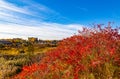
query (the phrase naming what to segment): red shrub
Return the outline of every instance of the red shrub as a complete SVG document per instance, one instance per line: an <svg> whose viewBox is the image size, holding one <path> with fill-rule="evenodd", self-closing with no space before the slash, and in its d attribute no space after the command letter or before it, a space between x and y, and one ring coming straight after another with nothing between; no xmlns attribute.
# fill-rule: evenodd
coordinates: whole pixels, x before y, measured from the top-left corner
<svg viewBox="0 0 120 79"><path fill-rule="evenodd" d="M93 73L94 76L97 78L96 75L94 75L94 72L96 72L98 71L94 69L97 69L101 72L100 68L104 69L103 68L103 65L106 65L106 63L112 64L112 66L120 67L120 38L119 29L112 29L110 26L103 28L99 25L98 26L92 29L90 29L84 28L83 31L79 31L79 34L63 40L62 41L56 49L46 53L46 57L43 58L40 62L41 63L36 63L30 66L27 66L23 67L23 69L21 73L16 76L15 77L15 78L22 79L26 78L41 79L77 79L83 76L84 75L83 73L85 72L89 74ZM85 75L84 78L86 78ZM98 77L101 78L103 77Z"/></svg>

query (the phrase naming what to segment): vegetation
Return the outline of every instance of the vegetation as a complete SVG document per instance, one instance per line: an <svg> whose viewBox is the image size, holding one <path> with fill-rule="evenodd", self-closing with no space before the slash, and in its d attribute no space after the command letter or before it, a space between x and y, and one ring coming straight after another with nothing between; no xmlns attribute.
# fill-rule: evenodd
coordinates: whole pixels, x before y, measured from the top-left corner
<svg viewBox="0 0 120 79"><path fill-rule="evenodd" d="M110 25L110 23L107 27L103 27L102 29L101 25L97 25L96 27L91 29L87 28L83 28L83 31L79 31L79 34L65 39L60 42L56 49L50 51L46 53L42 60L33 64L29 66L25 66L22 68L22 72L12 78L15 79L119 79L120 77L120 36L119 29L112 29Z"/></svg>
<svg viewBox="0 0 120 79"><path fill-rule="evenodd" d="M30 38L29 37L29 41L24 40L20 39L16 38L18 39L5 39L1 41L0 42L0 79L10 79L8 78L12 79L9 77L17 74L21 72L23 66L28 66L36 62L36 63L39 62L44 55L45 52L50 50L56 47L57 43L50 43L53 41L51 41L48 43L47 43L44 41L40 40L41 42L37 41L35 37L35 41L34 38ZM30 40L32 39L32 41ZM42 42L42 44L40 43Z"/></svg>
<svg viewBox="0 0 120 79"><path fill-rule="evenodd" d="M0 63L1 61L0 66L0 79L3 79L7 77L15 74L19 72L20 72L21 68L21 66L25 65L28 61L28 60L22 57L18 58L12 57L13 56L9 57L11 56L4 58L6 56L2 56L1 58L0 56Z"/></svg>
<svg viewBox="0 0 120 79"><path fill-rule="evenodd" d="M0 42L0 54L13 55L17 55L25 53L26 54L37 53L35 52L40 53L41 51L41 49L52 48L52 47L56 47L58 42L60 41L56 40L39 40L36 38L30 37L32 38L28 38L28 40L24 40L20 38L8 39L1 39Z"/></svg>
<svg viewBox="0 0 120 79"><path fill-rule="evenodd" d="M1 55L0 58L0 79L9 79L11 75L12 76L15 75L21 72L23 66L28 66L36 62L36 63L40 61L43 56L44 58L44 54L42 53L38 54L35 55L33 53L31 56L26 54L27 55Z"/></svg>

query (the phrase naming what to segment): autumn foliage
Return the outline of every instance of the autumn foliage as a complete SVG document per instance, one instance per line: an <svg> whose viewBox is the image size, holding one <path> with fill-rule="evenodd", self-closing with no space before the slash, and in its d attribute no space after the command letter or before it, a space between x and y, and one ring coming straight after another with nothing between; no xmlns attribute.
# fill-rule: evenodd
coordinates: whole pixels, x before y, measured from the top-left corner
<svg viewBox="0 0 120 79"><path fill-rule="evenodd" d="M35 63L30 66L24 66L22 72L15 76L14 79L16 78L17 79L116 79L120 78L120 33L119 29L112 29L110 25L109 23L107 27L104 26L103 28L101 25L97 25L96 27L89 29L91 28L83 28L83 30L78 32L80 33L78 34L73 36L65 39L60 42L57 48L46 53L46 55L39 63Z"/></svg>

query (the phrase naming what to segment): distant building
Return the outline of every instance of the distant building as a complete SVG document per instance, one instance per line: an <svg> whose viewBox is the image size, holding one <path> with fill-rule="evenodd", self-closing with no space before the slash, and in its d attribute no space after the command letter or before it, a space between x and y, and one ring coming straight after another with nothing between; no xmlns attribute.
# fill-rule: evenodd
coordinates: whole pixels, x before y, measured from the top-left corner
<svg viewBox="0 0 120 79"><path fill-rule="evenodd" d="M32 37L28 37L28 41L33 43L37 43L38 42L38 38Z"/></svg>

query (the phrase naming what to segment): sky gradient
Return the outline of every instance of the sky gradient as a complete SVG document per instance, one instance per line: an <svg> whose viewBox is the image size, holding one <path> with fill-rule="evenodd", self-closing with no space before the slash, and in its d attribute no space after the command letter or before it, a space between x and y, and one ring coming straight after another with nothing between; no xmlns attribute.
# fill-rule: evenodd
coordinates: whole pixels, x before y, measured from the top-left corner
<svg viewBox="0 0 120 79"><path fill-rule="evenodd" d="M37 37L41 39L62 39L70 36L77 32L77 30L81 30L83 26L84 27L90 27L89 25L93 23L97 24L99 23L106 24L110 21L116 23L114 24L120 26L120 0L49 0L51 1L47 0L0 0L0 38L22 38L33 37Z"/></svg>

